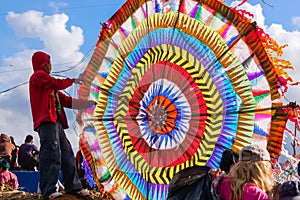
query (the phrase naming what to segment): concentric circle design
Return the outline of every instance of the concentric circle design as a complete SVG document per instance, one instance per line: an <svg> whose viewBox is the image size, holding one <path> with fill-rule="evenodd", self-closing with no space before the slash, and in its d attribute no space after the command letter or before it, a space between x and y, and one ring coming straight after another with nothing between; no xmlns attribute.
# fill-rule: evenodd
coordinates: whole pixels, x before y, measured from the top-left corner
<svg viewBox="0 0 300 200"><path fill-rule="evenodd" d="M136 90L129 104L128 113L130 117L126 117L129 121L125 120L134 148L145 160L150 165L156 167L175 166L183 163L194 155L199 145L205 129L206 114L206 106L202 94L197 85L189 74L179 66L169 62L158 62L147 71L139 82L143 87L136 87L141 89ZM152 116L149 107L154 105L161 109L159 112L164 114L160 116ZM161 128L155 131L151 130L153 123L161 124ZM169 132L168 129L162 127L169 127Z"/></svg>
<svg viewBox="0 0 300 200"><path fill-rule="evenodd" d="M160 141L159 137L163 137L168 134L172 131L178 131L178 127L175 126L178 124L187 124L181 127L182 132L186 132L188 129L188 123L191 115L191 111L189 106L183 107L185 106L180 105L180 101L182 102L186 102L185 96L180 96L171 100L167 97L171 96L176 97L179 90L176 86L170 87L161 86L161 82L170 82L167 80L160 80L153 83L148 89L144 97L141 101L141 104L146 106L146 108L140 105L140 109L138 114L136 118L144 139L147 141L147 145L155 149L169 149L176 148L180 142L181 143L184 138L184 135L176 135L178 138L178 143L174 142L174 144L172 139L168 141L163 139L161 139L165 141ZM156 94L150 93L153 91L157 91L158 87L162 87L161 92L163 94ZM150 139L150 138L146 136L149 131L151 135L154 134L154 137ZM175 88L176 92L171 90ZM136 99L136 96L132 97ZM132 112L130 115L134 115ZM170 83L166 85L170 85ZM144 119L148 119L147 121Z"/></svg>
<svg viewBox="0 0 300 200"><path fill-rule="evenodd" d="M174 130L176 123L175 119L176 120L178 116L178 112L175 106L174 105L167 97L163 96L156 96L151 102L145 109L141 108L139 116L136 118L143 118L148 115L148 122L150 131L159 134L166 134L173 130ZM159 83L156 82L156 86L153 87L157 88ZM142 123L138 124L142 127L143 125ZM159 149L161 148L161 145L156 148ZM149 144L155 144L151 142L150 142Z"/></svg>

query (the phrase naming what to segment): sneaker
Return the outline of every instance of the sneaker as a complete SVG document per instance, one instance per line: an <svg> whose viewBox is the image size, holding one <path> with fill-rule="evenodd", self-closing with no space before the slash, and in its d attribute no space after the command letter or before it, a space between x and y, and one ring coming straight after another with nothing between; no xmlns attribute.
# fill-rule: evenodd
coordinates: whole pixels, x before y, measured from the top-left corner
<svg viewBox="0 0 300 200"><path fill-rule="evenodd" d="M51 196L50 194L48 198L51 199L55 199L60 197L64 195L60 192L55 192L51 194Z"/></svg>
<svg viewBox="0 0 300 200"><path fill-rule="evenodd" d="M63 193L65 189L65 188L59 180L58 181L56 185L57 189L58 192L62 192Z"/></svg>
<svg viewBox="0 0 300 200"><path fill-rule="evenodd" d="M88 190L86 189L82 189L82 190L77 192L76 194L82 197L89 196L90 194Z"/></svg>

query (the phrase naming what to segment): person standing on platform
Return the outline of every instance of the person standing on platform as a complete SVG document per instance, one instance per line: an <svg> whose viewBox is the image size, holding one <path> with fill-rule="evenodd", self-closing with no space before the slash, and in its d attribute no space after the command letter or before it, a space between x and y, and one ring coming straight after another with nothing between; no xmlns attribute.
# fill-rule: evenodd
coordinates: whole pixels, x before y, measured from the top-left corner
<svg viewBox="0 0 300 200"><path fill-rule="evenodd" d="M30 100L33 123L34 130L38 132L40 140L40 153L39 157L40 167L40 188L43 199L50 198L56 198L64 195L56 190L60 167L63 175L64 181L65 192L82 196L89 196L89 191L82 188L82 185L76 171L76 162L73 150L69 141L66 136L64 129L68 128L67 119L63 107L75 109L85 109L93 106L97 103L91 100L83 100L77 99L67 96L60 91L65 89L74 84L80 84L81 80L77 78L71 79L70 78L60 79L55 78L50 75L52 68L50 57L47 53L39 51L33 54L32 58L32 62L34 73L30 76L29 86Z"/></svg>

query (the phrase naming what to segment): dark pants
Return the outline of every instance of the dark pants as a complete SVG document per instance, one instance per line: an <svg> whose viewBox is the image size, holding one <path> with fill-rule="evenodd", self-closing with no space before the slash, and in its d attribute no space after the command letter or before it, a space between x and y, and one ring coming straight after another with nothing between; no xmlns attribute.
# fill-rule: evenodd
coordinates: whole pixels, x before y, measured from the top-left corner
<svg viewBox="0 0 300 200"><path fill-rule="evenodd" d="M42 198L48 198L48 196L56 191L56 185L58 181L58 177L60 169L61 169L64 181L65 191L67 193L74 193L79 191L82 189L82 185L80 181L76 172L76 162L72 148L70 143L66 136L65 132L60 123L43 122L39 127L38 131L40 139L40 153L39 157L40 181L40 187Z"/></svg>
<svg viewBox="0 0 300 200"><path fill-rule="evenodd" d="M21 165L22 170L25 170L34 171L36 166L38 169L39 165L38 167L39 164L38 155L34 156L32 156L27 158L26 162L23 162Z"/></svg>

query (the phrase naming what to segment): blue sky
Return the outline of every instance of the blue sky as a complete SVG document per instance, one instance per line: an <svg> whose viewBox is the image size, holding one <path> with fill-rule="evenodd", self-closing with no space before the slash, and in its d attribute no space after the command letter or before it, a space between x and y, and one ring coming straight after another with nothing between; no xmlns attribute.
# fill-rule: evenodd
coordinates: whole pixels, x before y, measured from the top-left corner
<svg viewBox="0 0 300 200"><path fill-rule="evenodd" d="M293 31L300 28L299 25L299 20L297 27L293 22L293 18L298 17L300 16L299 10L297 6L300 2L296 0L287 0L283 1L277 0L248 0L248 4L249 3L253 5L260 4L263 9L263 12L262 12L265 17L265 24L269 26L274 23L278 24L282 24L285 29L289 31ZM230 4L234 1L230 0L226 0L226 4Z"/></svg>
<svg viewBox="0 0 300 200"><path fill-rule="evenodd" d="M33 52L37 50L44 50L52 55L53 71L57 71L63 69L76 66L73 70L62 75L72 77L76 77L85 67L90 58L99 35L102 23L109 19L126 0L101 0L73 1L69 0L61 1L47 1L29 0L25 1L17 0L12 1L8 0L0 0L0 42L1 46L0 51L0 92L27 81L32 73L30 60ZM248 2L242 6L256 15L255 19L262 28L282 45L287 44L289 45L284 52L283 58L291 61L294 66L299 69L290 72L295 80L299 81L300 77L300 61L299 57L300 49L300 13L298 8L299 0L248 0ZM28 89L28 84L24 85L4 93L0 93L0 132L5 132L15 137L18 144L21 144L27 134L32 134L35 138L35 143L38 144L38 138L36 133L32 129L32 124L29 104ZM78 148L78 134L72 126L74 122L74 112L68 111L69 119L71 127L68 131L69 137L74 148ZM300 102L300 96L296 95L300 88L295 86L285 97L290 100ZM73 96L76 95L76 88L72 87L68 92ZM228 0L225 3L229 5L234 1Z"/></svg>
<svg viewBox="0 0 300 200"><path fill-rule="evenodd" d="M103 23L114 13L118 10L125 1L126 0L116 0L110 1L104 0L72 1L46 1L30 0L25 2L19 0L12 2L8 0L2 0L0 3L0 18L1 16L0 25L1 25L0 40L2 45L9 48L1 48L0 53L1 57L5 56L9 56L15 53L20 48L20 43L24 43L28 48L43 48L43 44L35 38L33 39L16 37L15 33L7 23L5 19L9 11L16 13L21 13L32 10L43 12L44 15L49 15L65 13L70 17L66 25L68 30L72 25L80 27L84 32L85 41L80 50L83 52L87 51L90 47L96 43L98 34L101 27L101 23ZM0 64L3 64L1 60Z"/></svg>

